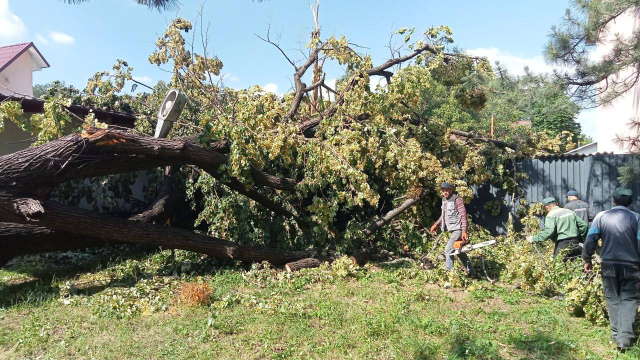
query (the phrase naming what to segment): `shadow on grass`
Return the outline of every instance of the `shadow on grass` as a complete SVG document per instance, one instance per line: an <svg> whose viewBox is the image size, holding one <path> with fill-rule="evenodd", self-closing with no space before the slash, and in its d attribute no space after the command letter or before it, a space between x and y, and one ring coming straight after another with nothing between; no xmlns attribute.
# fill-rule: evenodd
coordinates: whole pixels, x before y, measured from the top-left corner
<svg viewBox="0 0 640 360"><path fill-rule="evenodd" d="M453 336L450 344L449 359L479 359L477 360L501 359L501 358L498 352L498 343L494 340L486 339L464 334L458 333Z"/></svg>
<svg viewBox="0 0 640 360"><path fill-rule="evenodd" d="M399 258L401 259L397 259L389 261L383 262L375 263L375 265L383 269L388 270L400 269L413 267L415 263L415 260L410 259L406 258Z"/></svg>
<svg viewBox="0 0 640 360"><path fill-rule="evenodd" d="M73 294L90 296L109 288L127 288L135 285L141 280L158 276L203 275L232 268L237 269L233 262L224 262L198 254L184 251L168 252L160 252L158 248L127 244L112 248L90 249L79 251L27 255L17 259L12 266L3 268L8 272L16 274L15 278L8 277L8 281L0 282L0 308L13 307L25 304L39 304L60 297L62 287L69 281ZM76 280L80 275L97 273L106 269L108 276L98 279L91 278L87 283L79 284Z"/></svg>
<svg viewBox="0 0 640 360"><path fill-rule="evenodd" d="M531 336L523 337L512 337L505 340L523 353L523 359L581 359L577 354L575 347L575 345L549 335L537 333Z"/></svg>
<svg viewBox="0 0 640 360"><path fill-rule="evenodd" d="M152 256L159 250L155 248L126 245L120 247L108 249L50 253L24 256L12 261L13 265L3 268L4 270L26 276L0 283L0 308L14 307L24 304L35 304L44 302L60 297L60 284L73 279L84 273L95 272L108 266L121 263L132 259L139 260ZM132 276L126 275L118 279L113 279L106 284L92 285L74 289L77 294L92 295L112 286L135 283L139 278L144 278L146 274L136 274L139 276Z"/></svg>

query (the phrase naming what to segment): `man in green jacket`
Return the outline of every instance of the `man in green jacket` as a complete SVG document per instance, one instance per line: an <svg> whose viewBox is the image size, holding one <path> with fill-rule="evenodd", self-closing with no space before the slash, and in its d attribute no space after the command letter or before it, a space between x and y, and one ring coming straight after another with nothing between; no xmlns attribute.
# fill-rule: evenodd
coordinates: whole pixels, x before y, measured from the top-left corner
<svg viewBox="0 0 640 360"><path fill-rule="evenodd" d="M555 243L554 258L563 250L568 250L563 260L580 256L582 252L579 244L586 239L588 231L588 224L583 221L574 211L568 209L560 208L554 197L549 197L542 200L547 212L544 230L534 236L526 238L530 243L537 242L541 242L550 239Z"/></svg>

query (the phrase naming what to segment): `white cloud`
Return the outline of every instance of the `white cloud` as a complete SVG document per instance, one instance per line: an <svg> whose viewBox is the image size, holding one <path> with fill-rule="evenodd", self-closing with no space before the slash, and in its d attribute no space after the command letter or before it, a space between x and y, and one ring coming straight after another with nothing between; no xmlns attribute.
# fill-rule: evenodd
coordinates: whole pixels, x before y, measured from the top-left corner
<svg viewBox="0 0 640 360"><path fill-rule="evenodd" d="M468 55L476 56L487 57L493 66L497 61L511 73L515 75L522 75L525 73L524 68L528 67L531 72L536 73L549 73L553 72L554 67L547 64L542 55L527 58L514 55L500 50L499 48L492 47L490 48L479 48L465 51Z"/></svg>
<svg viewBox="0 0 640 360"><path fill-rule="evenodd" d="M43 36L41 34L37 33L36 36L36 40L37 40L39 44L45 45L49 44L49 40L48 40Z"/></svg>
<svg viewBox="0 0 640 360"><path fill-rule="evenodd" d="M224 73L220 75L224 82L234 82L234 83L239 81L239 78L230 73Z"/></svg>
<svg viewBox="0 0 640 360"><path fill-rule="evenodd" d="M133 76L132 78L137 81L148 85L152 80L150 77L146 76Z"/></svg>
<svg viewBox="0 0 640 360"><path fill-rule="evenodd" d="M266 92L268 92L276 94L276 95L280 95L278 91L278 86L276 85L278 84L270 83L265 85L261 88Z"/></svg>
<svg viewBox="0 0 640 360"><path fill-rule="evenodd" d="M59 44L68 45L75 43L75 39L73 36L66 34L62 32L52 31L50 29L49 33L49 37L50 37L52 41Z"/></svg>
<svg viewBox="0 0 640 360"><path fill-rule="evenodd" d="M28 35L28 30L21 18L14 14L9 8L9 0L0 0L0 41L5 42L13 42L24 38Z"/></svg>
<svg viewBox="0 0 640 360"><path fill-rule="evenodd" d="M370 77L369 86L371 90L371 91L375 91L378 86L385 88L388 84L386 78L378 76L372 76Z"/></svg>

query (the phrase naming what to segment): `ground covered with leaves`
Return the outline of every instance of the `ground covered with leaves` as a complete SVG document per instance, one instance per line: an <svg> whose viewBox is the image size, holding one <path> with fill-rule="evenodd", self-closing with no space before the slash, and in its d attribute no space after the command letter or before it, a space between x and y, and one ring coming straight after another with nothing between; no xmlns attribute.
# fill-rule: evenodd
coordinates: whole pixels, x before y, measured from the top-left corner
<svg viewBox="0 0 640 360"><path fill-rule="evenodd" d="M594 280L579 274L576 279L561 282L567 286L563 301L551 284L556 280L542 281L557 264L535 265L523 258L522 263L505 266L490 260L517 246L506 246L507 239L499 247L475 253L472 258L486 279L469 281L457 273L448 276L435 256L437 268L423 271L411 258L371 264L359 269L344 257L332 264L291 274L265 265L221 264L205 256L183 251L157 251L128 246L111 249L23 257L0 272L0 358L76 359L244 358L248 359L317 358L406 359L636 359L640 354L636 348L625 354L617 354L609 340L609 330L591 309L571 294L571 285ZM533 252L543 252L549 249L533 248Z"/></svg>

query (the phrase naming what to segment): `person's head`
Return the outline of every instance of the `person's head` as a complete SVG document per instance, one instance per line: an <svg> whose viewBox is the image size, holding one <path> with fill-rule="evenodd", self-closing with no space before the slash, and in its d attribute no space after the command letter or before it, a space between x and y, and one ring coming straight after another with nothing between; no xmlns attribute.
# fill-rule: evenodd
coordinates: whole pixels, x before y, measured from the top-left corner
<svg viewBox="0 0 640 360"><path fill-rule="evenodd" d="M578 196L577 191L573 190L569 190L567 194L567 200L569 201L578 200Z"/></svg>
<svg viewBox="0 0 640 360"><path fill-rule="evenodd" d="M545 207L547 212L550 212L552 208L556 207L558 204L555 198L553 197L548 197L544 199L543 200L543 204Z"/></svg>
<svg viewBox="0 0 640 360"><path fill-rule="evenodd" d="M440 187L442 196L447 199L450 198L453 193L453 186L448 182L443 182Z"/></svg>
<svg viewBox="0 0 640 360"><path fill-rule="evenodd" d="M629 206L632 202L632 190L627 188L618 187L614 192L613 197L613 202L615 206L625 206L625 207Z"/></svg>

